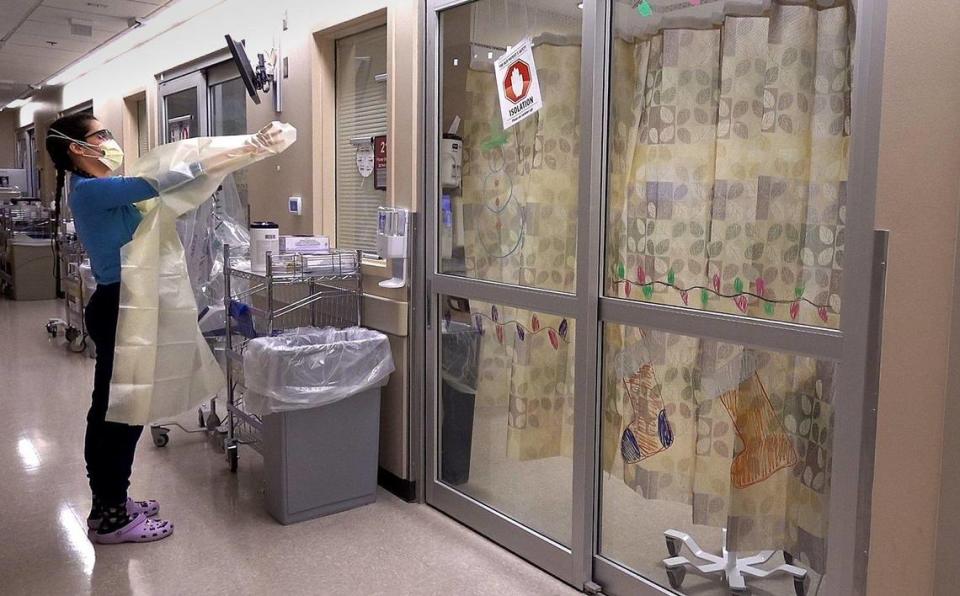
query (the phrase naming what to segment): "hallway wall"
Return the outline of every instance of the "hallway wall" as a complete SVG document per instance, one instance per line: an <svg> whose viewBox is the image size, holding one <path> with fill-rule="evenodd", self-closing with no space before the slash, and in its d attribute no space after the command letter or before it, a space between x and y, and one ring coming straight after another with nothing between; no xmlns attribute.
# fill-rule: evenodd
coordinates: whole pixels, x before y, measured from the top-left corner
<svg viewBox="0 0 960 596"><path fill-rule="evenodd" d="M960 5L950 0L930 0L922 2L888 2L876 227L891 229L884 329L868 591L869 595L934 594L934 581L939 572L943 595L956 593L960 571L954 563L960 554L960 528L938 541L937 530L941 480L941 456L944 472L956 477L959 413L953 406L950 418L944 420L948 369L957 365L948 363L948 351L960 191L960 113L956 106L960 91L960 41L955 34L960 28ZM956 517L957 499L943 504L947 519ZM944 450L944 426L952 448ZM936 570L937 552L939 548L942 565Z"/></svg>

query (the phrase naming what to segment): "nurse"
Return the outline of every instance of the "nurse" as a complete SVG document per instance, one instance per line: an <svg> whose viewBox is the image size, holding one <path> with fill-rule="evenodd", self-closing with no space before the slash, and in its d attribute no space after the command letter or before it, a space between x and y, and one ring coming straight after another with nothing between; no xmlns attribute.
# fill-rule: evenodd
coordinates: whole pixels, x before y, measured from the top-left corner
<svg viewBox="0 0 960 596"><path fill-rule="evenodd" d="M59 204L69 171L69 203L78 236L89 256L97 287L85 311L86 330L95 343L97 356L91 406L88 412L84 454L93 501L88 523L94 541L99 543L150 542L171 536L174 524L154 517L160 512L157 501L135 501L127 495L136 446L144 427L106 421L120 302L121 272L121 247L130 242L142 218L136 203L158 196L158 191L144 178L115 176L123 161L123 152L111 133L92 114L76 114L60 118L51 125L46 138L46 148L57 170L56 198ZM241 146L212 151L202 160L163 174L154 182L161 192L170 192L202 176L221 177L249 163L252 156L279 153L289 144L284 127L278 123L272 123L245 139Z"/></svg>
<svg viewBox="0 0 960 596"><path fill-rule="evenodd" d="M136 445L144 427L106 421L120 298L121 247L130 241L142 218L135 203L157 196L157 191L143 178L113 176L113 172L122 165L123 151L110 133L92 114L76 114L60 118L52 124L46 138L46 148L57 170L56 199L61 201L67 171L71 174L69 180L69 203L78 236L88 255L97 286L85 310L86 330L96 346L96 361L91 406L88 412L84 451L87 474L93 498L92 508L87 521L93 540L100 543L149 542L171 536L174 528L172 522L156 519L160 505L155 501L135 501L127 496Z"/></svg>

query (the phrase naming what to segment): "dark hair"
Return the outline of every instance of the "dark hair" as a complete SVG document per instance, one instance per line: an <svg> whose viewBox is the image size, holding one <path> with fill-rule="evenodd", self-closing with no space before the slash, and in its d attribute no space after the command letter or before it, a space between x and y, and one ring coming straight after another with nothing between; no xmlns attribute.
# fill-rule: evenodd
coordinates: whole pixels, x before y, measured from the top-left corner
<svg viewBox="0 0 960 596"><path fill-rule="evenodd" d="M82 142L88 134L89 123L96 120L95 116L89 113L79 113L61 117L51 124L45 142L46 149L52 160L57 172L55 204L58 209L62 198L65 176L66 171L81 173L77 168L69 152L71 141L49 133L56 130L60 135Z"/></svg>

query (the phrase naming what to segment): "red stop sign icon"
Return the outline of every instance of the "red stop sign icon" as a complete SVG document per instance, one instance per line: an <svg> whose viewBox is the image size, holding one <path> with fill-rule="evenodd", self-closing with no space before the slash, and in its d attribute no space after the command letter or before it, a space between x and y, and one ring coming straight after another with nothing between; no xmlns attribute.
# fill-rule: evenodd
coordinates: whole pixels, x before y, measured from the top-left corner
<svg viewBox="0 0 960 596"><path fill-rule="evenodd" d="M513 103L517 103L526 97L529 91L532 81L530 66L522 60L517 60L508 67L504 74L504 78L502 82L506 98Z"/></svg>

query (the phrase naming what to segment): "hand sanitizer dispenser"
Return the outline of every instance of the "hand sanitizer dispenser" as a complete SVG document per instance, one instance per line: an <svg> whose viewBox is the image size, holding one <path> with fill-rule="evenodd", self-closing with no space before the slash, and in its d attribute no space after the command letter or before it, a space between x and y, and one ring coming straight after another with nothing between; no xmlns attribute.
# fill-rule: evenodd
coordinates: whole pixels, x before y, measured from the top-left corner
<svg viewBox="0 0 960 596"><path fill-rule="evenodd" d="M380 208L378 214L378 224L377 243L379 256L387 261L392 277L379 283L380 287L391 288L400 288L407 285L407 263L409 211L405 209L385 208Z"/></svg>

